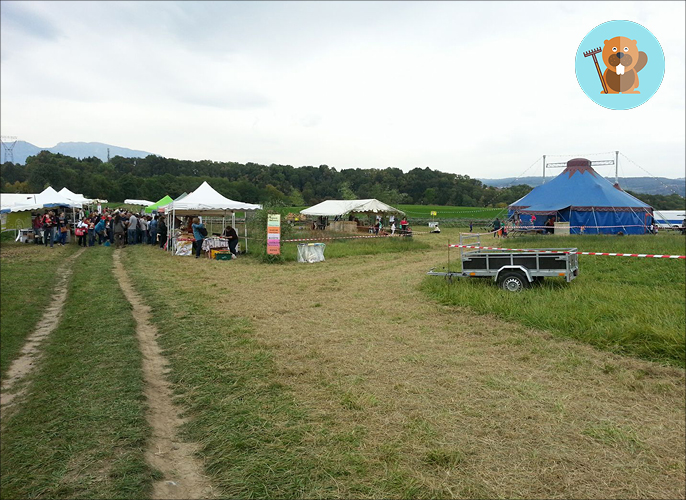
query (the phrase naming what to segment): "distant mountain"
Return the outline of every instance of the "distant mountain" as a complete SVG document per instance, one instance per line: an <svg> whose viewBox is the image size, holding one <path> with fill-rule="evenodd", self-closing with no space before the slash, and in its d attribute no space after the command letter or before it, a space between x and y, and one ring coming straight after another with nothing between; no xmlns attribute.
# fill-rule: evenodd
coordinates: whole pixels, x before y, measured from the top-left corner
<svg viewBox="0 0 686 500"><path fill-rule="evenodd" d="M638 193L668 195L676 193L683 197L686 197L686 178L671 179L662 177L652 178L654 177L619 177L620 188ZM533 187L537 187L543 183L543 177L525 177L517 178L512 177L500 179L477 179L488 186L499 187L506 187L521 184L525 184ZM612 183L615 178L608 178Z"/></svg>
<svg viewBox="0 0 686 500"><path fill-rule="evenodd" d="M49 148L39 147L24 141L17 141L13 149L14 164L25 164L27 157L36 155L41 151L46 150L55 154L61 154L77 158L97 157L104 162L107 161L108 147L110 151L110 157L119 156L130 158L143 158L153 153L125 148L96 142L61 142L54 146ZM3 146L0 159L0 163L4 164L6 160L6 153L4 145Z"/></svg>

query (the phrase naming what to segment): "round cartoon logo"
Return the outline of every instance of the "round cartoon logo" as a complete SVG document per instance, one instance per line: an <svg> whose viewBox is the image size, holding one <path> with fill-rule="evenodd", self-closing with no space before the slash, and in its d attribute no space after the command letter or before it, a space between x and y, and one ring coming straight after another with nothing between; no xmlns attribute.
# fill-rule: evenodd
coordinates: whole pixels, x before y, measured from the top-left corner
<svg viewBox="0 0 686 500"><path fill-rule="evenodd" d="M651 98L659 88L663 79L665 67L664 53L658 41L649 30L639 24L629 21L609 21L598 26L588 33L581 43L576 53L575 66L577 79L584 93L593 101L606 108L616 110L625 110L640 106Z"/></svg>

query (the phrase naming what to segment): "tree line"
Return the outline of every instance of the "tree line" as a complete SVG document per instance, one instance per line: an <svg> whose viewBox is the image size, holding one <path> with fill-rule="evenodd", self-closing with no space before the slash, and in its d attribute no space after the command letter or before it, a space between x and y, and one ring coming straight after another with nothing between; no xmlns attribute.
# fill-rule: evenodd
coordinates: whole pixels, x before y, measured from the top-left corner
<svg viewBox="0 0 686 500"><path fill-rule="evenodd" d="M80 159L44 151L27 159L25 165L7 162L1 166L0 183L3 192L40 192L48 185L58 190L64 187L88 197L120 201L129 198L156 201L167 194L173 198L195 189L205 180L219 192L230 199L252 203L267 203L297 206L313 205L327 199L375 198L389 204L412 204L492 207L505 206L528 193L532 188L525 185L502 188L490 187L468 176L446 173L426 168L416 168L406 173L397 168L375 169L344 169L339 171L327 165L295 167L289 165L248 163L180 160L150 155L145 158L127 158L116 156L106 163L95 157Z"/></svg>
<svg viewBox="0 0 686 500"><path fill-rule="evenodd" d="M167 195L174 198L194 190L205 180L227 198L250 203L266 203L290 206L310 206L327 199L356 199L375 198L392 205L403 204L493 207L504 207L527 194L532 188L526 184L502 188L488 186L468 176L442 172L428 168L415 168L406 173L397 168L373 169L346 169L338 170L327 165L294 167L289 165L227 162L181 160L151 155L144 158L127 158L116 156L106 163L96 157L80 159L60 154L43 151L26 159L25 165L6 162L0 168L0 187L3 192L38 193L48 186L58 190L64 187L88 197L120 202L126 199L144 199L156 201Z"/></svg>

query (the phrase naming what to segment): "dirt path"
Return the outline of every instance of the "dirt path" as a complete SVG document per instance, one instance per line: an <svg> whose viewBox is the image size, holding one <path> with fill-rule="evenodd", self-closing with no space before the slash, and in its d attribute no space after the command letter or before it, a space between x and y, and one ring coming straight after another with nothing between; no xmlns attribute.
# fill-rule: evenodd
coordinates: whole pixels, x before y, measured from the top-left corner
<svg viewBox="0 0 686 500"><path fill-rule="evenodd" d="M14 388L34 369L42 354L41 347L42 343L55 329L59 323L64 305L66 301L68 289L68 283L73 271L73 263L85 249L81 249L64 260L57 270L58 281L54 291L54 299L45 311L34 332L29 335L19 357L12 362L7 373L7 378L3 381L0 391L0 404L3 408L3 417L7 416L6 412L12 406L15 399L22 396L26 393L28 385L13 393Z"/></svg>
<svg viewBox="0 0 686 500"><path fill-rule="evenodd" d="M146 454L146 458L151 465L163 473L163 479L154 483L152 499L185 499L216 498L209 480L203 474L203 466L194 455L198 448L195 444L182 442L177 439L177 432L184 420L179 417L177 409L172 402L172 392L164 374L168 363L156 341L157 329L150 321L150 308L145 305L133 287L120 261L120 250L115 250L114 255L114 273L127 299L132 306L140 348L143 356L143 369L146 385L145 393L149 406L147 418L153 432L152 440Z"/></svg>

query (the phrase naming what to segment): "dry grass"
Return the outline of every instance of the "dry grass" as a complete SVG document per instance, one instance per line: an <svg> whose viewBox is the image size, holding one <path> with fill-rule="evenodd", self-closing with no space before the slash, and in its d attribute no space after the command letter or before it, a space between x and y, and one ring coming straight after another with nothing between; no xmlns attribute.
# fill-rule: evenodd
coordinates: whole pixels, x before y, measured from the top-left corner
<svg viewBox="0 0 686 500"><path fill-rule="evenodd" d="M430 264L441 257L447 236L427 235L436 249L420 253L337 259L313 265L291 263L280 266L263 266L244 258L230 263L166 257L147 269L161 279L160 288L193 287L206 302L209 313L229 320L236 315L251 320L256 340L274 354L275 381L289 388L313 427L307 438L309 450L325 462L340 461L345 473L309 490L309 496L331 491L332 483L339 497L683 498L685 474L684 371L595 350L588 346L458 308L441 306L427 300L417 287ZM334 428L339 440L345 440L349 456L338 458L323 437ZM136 265L136 272L145 272L142 258ZM159 276L163 269L174 269L174 275Z"/></svg>

